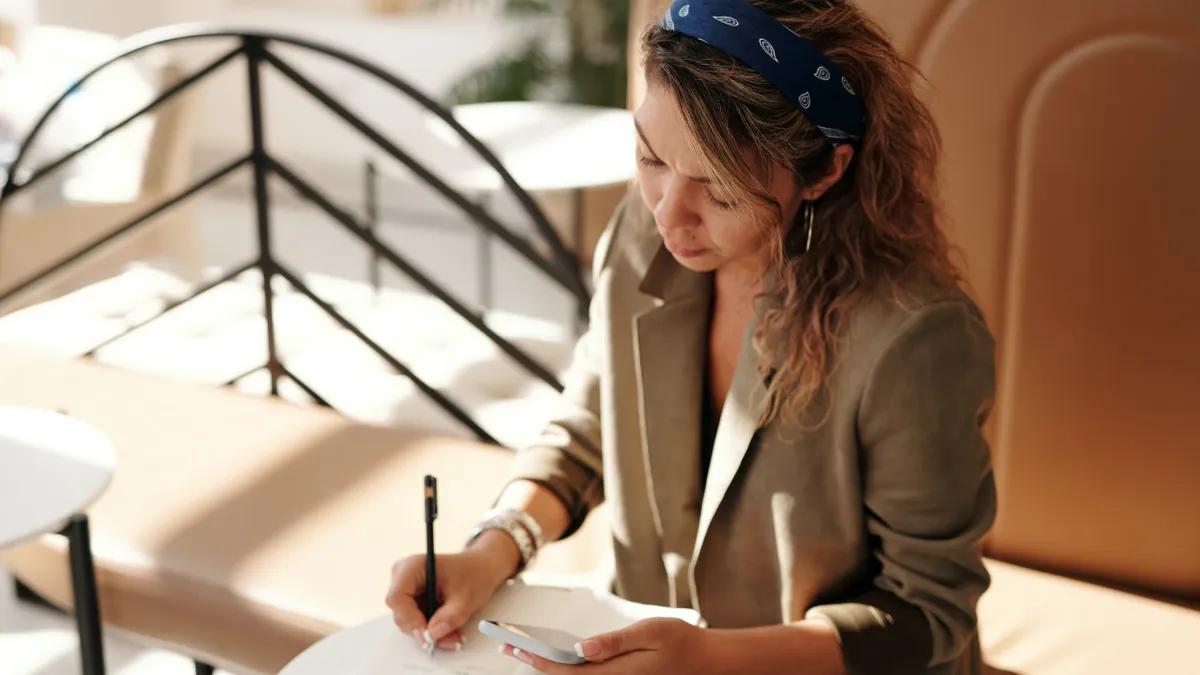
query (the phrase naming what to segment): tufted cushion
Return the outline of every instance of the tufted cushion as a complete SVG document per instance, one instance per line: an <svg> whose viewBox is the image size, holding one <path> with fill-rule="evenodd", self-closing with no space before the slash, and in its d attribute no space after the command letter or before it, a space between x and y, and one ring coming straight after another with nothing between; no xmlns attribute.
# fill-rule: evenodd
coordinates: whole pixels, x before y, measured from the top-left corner
<svg viewBox="0 0 1200 675"><path fill-rule="evenodd" d="M455 401L503 445L516 448L535 437L553 389L527 372L460 316L432 297L416 292L385 290L378 296L365 284L311 274L304 279L306 285L417 375ZM466 437L471 434L376 354L283 280L276 279L275 317L278 354L284 365L346 416L358 421ZM221 385L264 364L267 357L260 274L253 270L202 295L97 352L97 361L131 371ZM81 355L130 326L158 313L167 302L187 296L192 286L172 274L149 267L137 267L67 295L0 317L0 344L65 356ZM554 373L562 373L570 362L574 336L554 322L503 312L486 314L487 325ZM267 374L261 369L236 383L239 390L251 394L269 393ZM312 401L303 391L286 379L281 385L284 398L299 402Z"/></svg>

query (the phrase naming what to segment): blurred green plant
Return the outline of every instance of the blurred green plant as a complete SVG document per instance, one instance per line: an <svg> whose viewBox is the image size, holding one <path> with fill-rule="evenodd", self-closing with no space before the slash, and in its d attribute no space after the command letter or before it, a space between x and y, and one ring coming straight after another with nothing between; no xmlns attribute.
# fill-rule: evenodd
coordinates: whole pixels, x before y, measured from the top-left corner
<svg viewBox="0 0 1200 675"><path fill-rule="evenodd" d="M627 96L627 35L630 5L629 0L490 0L490 5L498 2L505 16L533 21L533 26L565 26L566 35L553 35L544 30L530 30L513 48L487 64L469 73L452 87L448 95L450 105L483 102L523 100L550 100L559 102L624 108ZM424 0L425 4L435 6L462 4L464 0ZM488 0L468 0L473 4L482 4Z"/></svg>

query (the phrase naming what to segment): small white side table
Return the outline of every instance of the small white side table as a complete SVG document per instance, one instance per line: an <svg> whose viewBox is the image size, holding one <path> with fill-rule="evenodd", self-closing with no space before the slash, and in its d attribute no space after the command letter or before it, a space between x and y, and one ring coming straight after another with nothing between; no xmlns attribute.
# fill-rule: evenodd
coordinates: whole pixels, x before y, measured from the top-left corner
<svg viewBox="0 0 1200 675"><path fill-rule="evenodd" d="M0 405L0 549L49 533L61 533L68 538L76 621L79 633L83 675L102 675L105 671L98 600L86 510L109 485L115 467L116 455L110 440L91 425L64 414L41 409Z"/></svg>

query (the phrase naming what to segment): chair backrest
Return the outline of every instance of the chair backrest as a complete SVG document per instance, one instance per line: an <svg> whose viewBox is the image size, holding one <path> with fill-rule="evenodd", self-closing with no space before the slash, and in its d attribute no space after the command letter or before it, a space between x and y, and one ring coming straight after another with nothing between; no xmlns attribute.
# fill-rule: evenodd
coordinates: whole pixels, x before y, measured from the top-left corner
<svg viewBox="0 0 1200 675"><path fill-rule="evenodd" d="M188 99L197 95L194 90L185 90L174 98L161 104L154 114L154 128L148 144L142 181L142 194L165 198L172 196L185 188L190 172L194 150L194 129L193 112L196 108ZM186 78L190 72L177 63L169 62L162 69L158 90L162 92Z"/></svg>
<svg viewBox="0 0 1200 675"><path fill-rule="evenodd" d="M80 95L68 98L50 118L34 144L33 166L52 159L89 140L105 128L122 120L153 98L163 66L159 58L147 57L127 60L110 65L82 86ZM26 104L30 124L40 117L46 106L74 84L77 78L117 52L120 41L118 37L97 32L52 25L33 25L24 30L19 41L20 71L27 80L36 84L38 100ZM131 201L139 196L151 137L155 126L153 117L145 117L135 121L79 156L72 164L71 170L80 177L67 186L67 195L72 200L117 203Z"/></svg>
<svg viewBox="0 0 1200 675"><path fill-rule="evenodd" d="M947 230L964 255L970 283L999 341L999 400L989 431L994 446L1001 511L987 550L994 557L1190 602L1200 601L1200 432L1194 422L1200 402L1200 277L1191 258L1200 248L1200 203L1190 189L1200 171L1200 4L1192 0L1155 0L1099 4L1086 0L858 0L857 4L880 23L929 80L923 90L945 137L943 193L950 218ZM636 0L633 34L661 15L667 1ZM636 59L631 61L631 94L643 87Z"/></svg>
<svg viewBox="0 0 1200 675"><path fill-rule="evenodd" d="M0 235L0 295L57 262L186 188L192 149L190 92L185 92L76 157L66 182L62 182L63 168L6 204ZM22 33L21 60L26 81L45 76L31 88L39 98L23 106L26 126L33 124L48 104L78 77L117 52L120 40L103 34L53 26L36 26ZM75 263L3 304L0 314L49 299L119 272L128 262L160 256L176 257L186 236L162 233L188 218L192 204L184 203L153 219L150 226L84 261ZM111 64L84 86L85 107L76 111L94 134L128 117L186 74L160 54ZM55 125L61 107L45 127L25 168L36 167L95 137L86 133L64 138L57 135L64 127ZM43 198L28 199L43 190Z"/></svg>
<svg viewBox="0 0 1200 675"><path fill-rule="evenodd" d="M16 43L16 26L11 22L4 19L0 18L0 48L14 49Z"/></svg>

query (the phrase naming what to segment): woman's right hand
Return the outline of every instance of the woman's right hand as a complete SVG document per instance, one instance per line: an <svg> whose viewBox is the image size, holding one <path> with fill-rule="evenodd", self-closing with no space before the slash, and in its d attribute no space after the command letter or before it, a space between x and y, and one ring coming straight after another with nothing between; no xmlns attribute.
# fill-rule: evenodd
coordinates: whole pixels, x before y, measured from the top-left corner
<svg viewBox="0 0 1200 675"><path fill-rule="evenodd" d="M465 623L490 600L494 593L517 569L520 555L515 543L505 532L490 529L479 536L465 552L454 554L439 554L436 559L437 592L439 607L427 623L425 617L426 579L425 556L421 554L404 558L393 564L391 584L386 599L387 606L392 610L395 624L424 647L431 640L443 649L457 649L462 641L462 629Z"/></svg>

